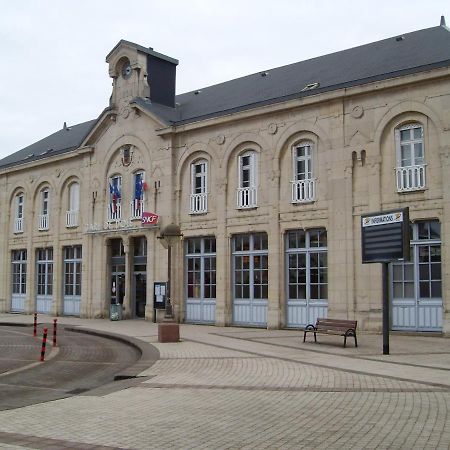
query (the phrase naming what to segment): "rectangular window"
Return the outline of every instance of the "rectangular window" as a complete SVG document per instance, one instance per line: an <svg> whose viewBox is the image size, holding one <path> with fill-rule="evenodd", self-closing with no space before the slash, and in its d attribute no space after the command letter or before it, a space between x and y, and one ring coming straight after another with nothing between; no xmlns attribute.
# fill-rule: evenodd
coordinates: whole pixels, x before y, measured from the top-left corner
<svg viewBox="0 0 450 450"><path fill-rule="evenodd" d="M187 239L186 248L186 263L187 299L216 299L216 240L212 237L207 238L191 238Z"/></svg>
<svg viewBox="0 0 450 450"><path fill-rule="evenodd" d="M308 230L294 230L287 232L286 237L287 268L288 272L287 277L287 285L288 300L305 300L307 304L311 301L327 300L328 296L328 275L327 252L327 233L324 228Z"/></svg>
<svg viewBox="0 0 450 450"><path fill-rule="evenodd" d="M27 265L27 250L24 249L20 250L14 250L12 253L12 294L26 294L26 287Z"/></svg>
<svg viewBox="0 0 450 450"><path fill-rule="evenodd" d="M81 284L82 262L82 246L70 246L68 247L64 247L63 251L64 257L64 296L81 296Z"/></svg>
<svg viewBox="0 0 450 450"><path fill-rule="evenodd" d="M37 295L44 296L52 296L53 284L53 252L52 248L43 248L37 250Z"/></svg>

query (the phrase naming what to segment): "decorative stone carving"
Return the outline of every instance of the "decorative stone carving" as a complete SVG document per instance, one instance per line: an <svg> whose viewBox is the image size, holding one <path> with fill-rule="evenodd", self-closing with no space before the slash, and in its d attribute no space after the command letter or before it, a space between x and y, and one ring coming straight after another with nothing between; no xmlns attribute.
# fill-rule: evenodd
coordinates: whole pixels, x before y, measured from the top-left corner
<svg viewBox="0 0 450 450"><path fill-rule="evenodd" d="M224 144L226 139L224 135L223 134L216 136L216 142L218 145L222 145Z"/></svg>
<svg viewBox="0 0 450 450"><path fill-rule="evenodd" d="M269 123L268 129L269 133L273 135L277 133L278 129L278 125L275 123L271 123L270 125Z"/></svg>
<svg viewBox="0 0 450 450"><path fill-rule="evenodd" d="M356 119L359 118L360 118L363 116L364 110L362 106L361 105L357 105L352 109L351 114L351 116Z"/></svg>

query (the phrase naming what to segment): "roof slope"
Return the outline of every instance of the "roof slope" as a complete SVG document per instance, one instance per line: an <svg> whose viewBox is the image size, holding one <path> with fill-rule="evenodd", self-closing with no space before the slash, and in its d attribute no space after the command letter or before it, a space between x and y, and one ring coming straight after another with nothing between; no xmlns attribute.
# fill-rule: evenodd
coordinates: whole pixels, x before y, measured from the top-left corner
<svg viewBox="0 0 450 450"><path fill-rule="evenodd" d="M402 35L403 39L391 38L266 71L266 77L259 73L240 78L202 89L177 96L176 101L179 105L176 123L186 123L203 118L219 116L225 113L247 109L254 107L315 94L336 89L394 77L438 67L450 65L450 32L445 26L439 26ZM319 82L319 88L303 91L306 85Z"/></svg>
<svg viewBox="0 0 450 450"><path fill-rule="evenodd" d="M79 147L89 132L97 121L97 119L93 120L59 130L51 135L0 160L0 167L4 167L21 164L31 161L37 160L68 152Z"/></svg>
<svg viewBox="0 0 450 450"><path fill-rule="evenodd" d="M391 78L441 67L450 67L450 30L444 26L438 26L406 34L319 57L254 74L176 96L176 107L172 108L154 103L147 99L137 98L132 101L151 112L168 125L179 125L266 105L343 88ZM82 142L97 121L93 120L57 132L1 160L0 168L35 160L76 149ZM318 87L310 90L303 90L310 83L319 83ZM148 52L153 50L142 47Z"/></svg>

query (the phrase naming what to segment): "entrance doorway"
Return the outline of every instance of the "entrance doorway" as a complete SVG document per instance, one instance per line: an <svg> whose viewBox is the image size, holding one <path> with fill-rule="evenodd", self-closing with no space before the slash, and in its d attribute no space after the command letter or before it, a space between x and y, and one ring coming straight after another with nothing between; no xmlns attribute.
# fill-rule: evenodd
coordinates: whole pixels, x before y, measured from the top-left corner
<svg viewBox="0 0 450 450"><path fill-rule="evenodd" d="M134 303L134 315L139 318L145 318L146 294L146 290L147 282L146 273L138 272L134 272L134 294L133 296L135 300Z"/></svg>
<svg viewBox="0 0 450 450"><path fill-rule="evenodd" d="M135 237L133 240L133 278L132 301L132 313L134 317L141 318L145 318L146 297L147 277L146 273L147 269L147 241L145 237Z"/></svg>
<svg viewBox="0 0 450 450"><path fill-rule="evenodd" d="M118 304L123 305L125 293L125 255L122 240L120 239L113 239L110 244L111 246L111 273L110 286L111 304Z"/></svg>

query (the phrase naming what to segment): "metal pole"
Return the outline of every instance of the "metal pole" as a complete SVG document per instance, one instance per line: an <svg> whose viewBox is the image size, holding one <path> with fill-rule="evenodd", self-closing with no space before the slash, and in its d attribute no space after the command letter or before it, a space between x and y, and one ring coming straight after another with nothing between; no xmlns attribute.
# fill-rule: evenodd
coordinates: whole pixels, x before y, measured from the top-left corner
<svg viewBox="0 0 450 450"><path fill-rule="evenodd" d="M165 318L173 318L173 315L171 301L171 251L172 249L170 243L168 246L168 271L167 280L168 278L166 293L166 303L165 314Z"/></svg>
<svg viewBox="0 0 450 450"><path fill-rule="evenodd" d="M390 307L389 302L389 263L384 262L382 265L382 272L383 294L383 307L382 311L383 327L383 355L389 355L389 327L390 323L389 316L389 311Z"/></svg>

